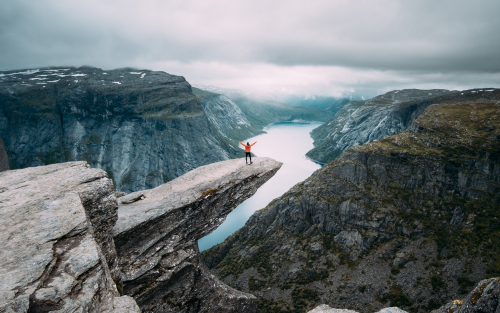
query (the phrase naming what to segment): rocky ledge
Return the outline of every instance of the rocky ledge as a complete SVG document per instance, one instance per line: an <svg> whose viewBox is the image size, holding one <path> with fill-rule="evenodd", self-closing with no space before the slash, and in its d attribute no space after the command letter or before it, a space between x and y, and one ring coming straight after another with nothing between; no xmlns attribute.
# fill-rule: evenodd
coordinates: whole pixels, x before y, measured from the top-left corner
<svg viewBox="0 0 500 313"><path fill-rule="evenodd" d="M74 162L0 172L0 241L3 245L0 254L0 312L141 312L137 304L146 312L254 312L258 303L254 296L234 290L220 282L208 271L199 256L197 240L213 231L237 205L249 197L280 168L281 163L267 158L259 158L250 166L246 166L241 158L201 167L157 188L120 197L118 203L112 182L103 170L93 169L85 162Z"/></svg>
<svg viewBox="0 0 500 313"><path fill-rule="evenodd" d="M118 213L119 218L113 230L113 235L118 255L118 262L122 272L123 292L135 298L140 307L145 311L154 312L255 312L258 300L252 295L235 290L225 285L209 272L199 254L197 240L207 235L217 228L234 208L255 193L258 188L275 174L282 164L269 158L256 158L252 165L248 166L240 159L225 161L201 167L186 174L168 183L147 191L133 193L119 198L120 205Z"/></svg>

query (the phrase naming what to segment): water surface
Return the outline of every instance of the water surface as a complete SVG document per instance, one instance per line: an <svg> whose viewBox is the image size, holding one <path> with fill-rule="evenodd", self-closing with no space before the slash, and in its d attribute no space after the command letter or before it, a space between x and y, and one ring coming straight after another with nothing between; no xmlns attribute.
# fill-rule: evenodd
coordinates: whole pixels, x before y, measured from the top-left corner
<svg viewBox="0 0 500 313"><path fill-rule="evenodd" d="M311 161L305 157L306 153L313 148L313 141L309 134L313 129L321 125L321 123L278 123L270 126L265 129L266 133L254 137L241 142L258 142L252 148L252 152L259 157L270 157L283 163L282 167L270 180L260 187L254 196L246 200L227 216L226 221L212 233L198 241L200 251L205 250L217 244L222 242L230 235L243 226L249 218L254 212L263 208L270 202L283 194L296 184L308 178L313 172L321 167L321 166Z"/></svg>

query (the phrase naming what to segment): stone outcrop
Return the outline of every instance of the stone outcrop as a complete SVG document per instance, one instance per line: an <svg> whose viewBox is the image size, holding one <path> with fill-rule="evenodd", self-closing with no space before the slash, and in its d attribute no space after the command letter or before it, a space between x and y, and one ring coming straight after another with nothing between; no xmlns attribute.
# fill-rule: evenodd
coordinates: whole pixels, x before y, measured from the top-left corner
<svg viewBox="0 0 500 313"><path fill-rule="evenodd" d="M500 312L500 278L492 278L480 281L477 285L468 295L465 299L456 299L436 310L432 311L432 313L496 313Z"/></svg>
<svg viewBox="0 0 500 313"><path fill-rule="evenodd" d="M476 89L461 91L452 91L436 89L428 90L407 89L392 91L365 101L352 101L339 110L333 118L311 132L315 148L308 152L307 157L324 164L328 163L340 155L350 147L363 144L384 138L406 130L412 126L414 120L420 116L426 108L433 104L454 103L497 101L495 89Z"/></svg>
<svg viewBox="0 0 500 313"><path fill-rule="evenodd" d="M4 143L2 138L0 136L0 172L4 171L9 169L8 157L4 147Z"/></svg>
<svg viewBox="0 0 500 313"><path fill-rule="evenodd" d="M433 105L427 108L407 131L364 145L353 147L253 215L243 228L221 244L201 253L208 267L225 283L240 290L253 293L260 298L259 307L260 312L307 311L322 303L337 308L347 308L361 312L375 312L386 306L396 306L407 311L426 312L439 308L448 299L456 299L468 293L481 278L500 276L500 211L500 90L484 91L477 102Z"/></svg>
<svg viewBox="0 0 500 313"><path fill-rule="evenodd" d="M323 304L308 312L306 313L357 313L356 311L345 309L339 309L331 308L330 306L326 305ZM397 307L389 307L381 310L375 313L407 313L406 311L402 310Z"/></svg>
<svg viewBox="0 0 500 313"><path fill-rule="evenodd" d="M198 251L197 240L213 231L237 205L249 197L283 165L269 158L256 158L253 165L246 165L243 159L230 160L201 167L157 188L121 196L118 204L113 186L105 171L91 168L86 162L74 162L0 172L0 240L3 245L0 251L0 312L96 312L135 313L140 312L139 306L147 312L255 312L257 301L255 297L228 287L211 274L202 261Z"/></svg>
<svg viewBox="0 0 500 313"><path fill-rule="evenodd" d="M132 298L119 296L109 270L108 262L113 268L116 258L111 232L117 218L117 204L112 183L103 170L90 168L85 162L71 162L67 163L19 170L12 170L0 173L0 241L2 245L0 252L0 312L45 312L58 310L62 312L124 312L124 306L131 312L140 312Z"/></svg>
<svg viewBox="0 0 500 313"><path fill-rule="evenodd" d="M254 296L243 293L225 285L209 272L199 255L197 240L209 234L220 225L235 207L249 197L281 167L281 163L268 158L256 158L253 164L248 166L240 159L221 162L201 167L157 188L130 194L119 199L120 205L118 213L119 218L113 230L113 235L118 255L118 263L122 273L123 292L135 298L142 310L149 312L254 312L258 301Z"/></svg>

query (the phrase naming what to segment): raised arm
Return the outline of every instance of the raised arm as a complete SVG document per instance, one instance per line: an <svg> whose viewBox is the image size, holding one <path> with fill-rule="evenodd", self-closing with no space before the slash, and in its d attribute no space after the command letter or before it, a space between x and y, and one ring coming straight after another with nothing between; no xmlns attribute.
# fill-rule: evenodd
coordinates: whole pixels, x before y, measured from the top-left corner
<svg viewBox="0 0 500 313"><path fill-rule="evenodd" d="M239 141L240 144L246 147L246 145Z"/></svg>
<svg viewBox="0 0 500 313"><path fill-rule="evenodd" d="M255 145L257 142L258 141L254 142L254 143L249 146L251 146Z"/></svg>

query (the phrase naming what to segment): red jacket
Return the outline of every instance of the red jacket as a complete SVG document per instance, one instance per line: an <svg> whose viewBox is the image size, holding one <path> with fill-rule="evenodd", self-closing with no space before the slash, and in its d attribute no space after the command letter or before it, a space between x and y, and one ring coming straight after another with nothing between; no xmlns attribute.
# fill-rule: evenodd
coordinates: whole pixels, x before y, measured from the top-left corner
<svg viewBox="0 0 500 313"><path fill-rule="evenodd" d="M250 145L246 145L241 142L238 142L245 147L245 152L251 152L251 146L255 145L257 142L254 142L254 143Z"/></svg>

